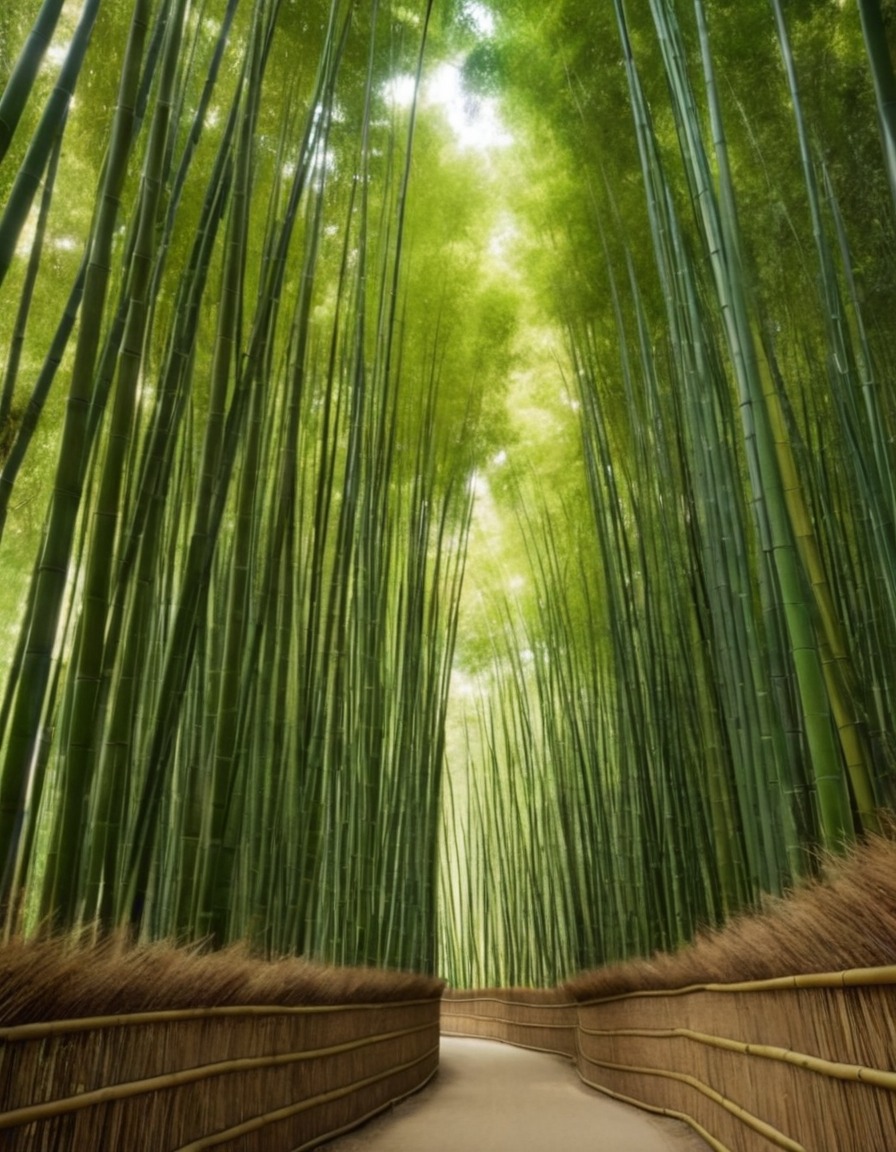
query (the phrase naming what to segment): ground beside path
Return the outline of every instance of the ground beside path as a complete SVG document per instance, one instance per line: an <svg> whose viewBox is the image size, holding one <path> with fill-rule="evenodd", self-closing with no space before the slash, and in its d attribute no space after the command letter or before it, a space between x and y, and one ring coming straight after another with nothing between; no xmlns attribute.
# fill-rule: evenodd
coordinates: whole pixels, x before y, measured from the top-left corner
<svg viewBox="0 0 896 1152"><path fill-rule="evenodd" d="M569 1061L560 1057L525 1050L490 1041L441 1037L440 1071L429 1086L362 1128L326 1145L327 1152L553 1152L704 1152L709 1148L685 1125L626 1106L582 1085Z"/></svg>

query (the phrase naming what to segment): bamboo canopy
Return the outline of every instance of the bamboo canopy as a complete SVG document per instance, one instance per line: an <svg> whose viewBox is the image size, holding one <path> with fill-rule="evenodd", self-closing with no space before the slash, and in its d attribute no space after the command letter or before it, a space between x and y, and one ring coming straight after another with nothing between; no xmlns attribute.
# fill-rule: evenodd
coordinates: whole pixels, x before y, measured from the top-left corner
<svg viewBox="0 0 896 1152"><path fill-rule="evenodd" d="M604 5L457 2L166 0L31 0L0 16L0 614L4 632L0 713L0 908L6 939L60 930L186 941L441 974L457 985L551 985L580 970L683 946L702 928L780 898L857 840L887 830L894 800L896 589L894 365L893 22L889 4L726 6L703 0Z"/></svg>

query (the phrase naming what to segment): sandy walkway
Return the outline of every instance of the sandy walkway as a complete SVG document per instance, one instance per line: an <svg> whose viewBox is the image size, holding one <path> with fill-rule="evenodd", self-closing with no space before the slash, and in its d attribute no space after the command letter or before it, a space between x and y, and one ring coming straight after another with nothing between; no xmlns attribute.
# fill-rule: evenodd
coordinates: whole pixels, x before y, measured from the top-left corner
<svg viewBox="0 0 896 1152"><path fill-rule="evenodd" d="M615 1101L582 1086L570 1064L561 1057L532 1052L488 1041L441 1037L440 1071L430 1086L362 1128L325 1146L330 1152L531 1152L670 1152L706 1152L708 1147L683 1124L651 1115Z"/></svg>

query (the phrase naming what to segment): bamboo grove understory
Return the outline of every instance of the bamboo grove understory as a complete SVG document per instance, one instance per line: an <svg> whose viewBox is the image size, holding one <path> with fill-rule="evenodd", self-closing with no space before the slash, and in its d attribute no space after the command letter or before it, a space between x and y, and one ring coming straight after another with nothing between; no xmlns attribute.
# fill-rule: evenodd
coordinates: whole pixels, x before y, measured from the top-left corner
<svg viewBox="0 0 896 1152"><path fill-rule="evenodd" d="M702 927L780 895L817 870L819 856L886 827L894 802L896 619L896 97L893 0L731 6L712 0L556 4L323 0L32 0L0 14L0 591L5 676L0 707L0 908L5 935L75 929L223 945L243 939L261 953L439 972L457 986L552 984L575 971L684 944ZM524 458L531 418L512 383L525 373L525 327L534 315L552 334L553 356L528 372L547 377L571 434ZM446 60L460 78L468 123L500 105L514 142L476 161L455 142L431 83ZM521 594L476 575L508 552L526 573ZM477 505L488 475L509 527L481 527Z"/></svg>

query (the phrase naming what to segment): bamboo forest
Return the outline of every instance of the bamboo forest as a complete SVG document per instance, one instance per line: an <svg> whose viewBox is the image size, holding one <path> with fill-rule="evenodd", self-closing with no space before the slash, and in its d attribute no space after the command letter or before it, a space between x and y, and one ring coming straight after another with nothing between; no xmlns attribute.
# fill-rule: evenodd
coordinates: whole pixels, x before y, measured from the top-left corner
<svg viewBox="0 0 896 1152"><path fill-rule="evenodd" d="M585 969L674 949L813 880L828 859L870 836L892 836L896 773L896 2L866 0L20 0L0 6L0 913L5 939L74 932L223 948L241 941L254 955L413 971L462 987L550 986Z"/></svg>

